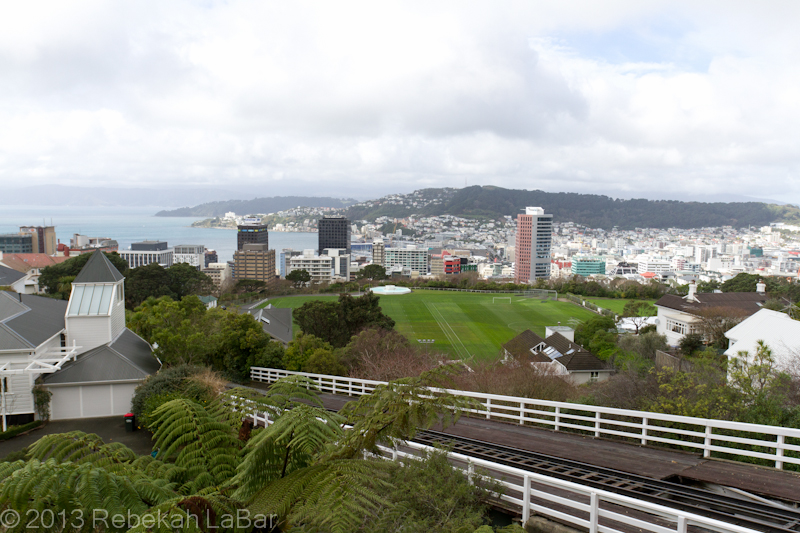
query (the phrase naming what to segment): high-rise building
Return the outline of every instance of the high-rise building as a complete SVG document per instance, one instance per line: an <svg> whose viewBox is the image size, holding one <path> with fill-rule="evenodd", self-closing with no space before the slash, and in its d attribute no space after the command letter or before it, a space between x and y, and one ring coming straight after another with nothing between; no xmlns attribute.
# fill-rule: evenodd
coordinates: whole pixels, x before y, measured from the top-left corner
<svg viewBox="0 0 800 533"><path fill-rule="evenodd" d="M544 214L544 209L540 207L526 207L526 212L517 216L517 222L515 260L515 283L531 283L543 278L549 278L550 274L553 214Z"/></svg>
<svg viewBox="0 0 800 533"><path fill-rule="evenodd" d="M276 276L275 251L269 250L266 244L251 244L247 243L243 245L243 249L234 252L234 279L238 281L244 279L264 281L269 288L274 284Z"/></svg>
<svg viewBox="0 0 800 533"><path fill-rule="evenodd" d="M345 216L338 215L336 216L324 216L318 220L318 252L322 254L325 249L346 249L346 254L351 254L351 226L349 221Z"/></svg>
<svg viewBox="0 0 800 533"><path fill-rule="evenodd" d="M32 237L32 243L33 253L43 253L49 255L55 255L57 247L57 240L54 226L24 226L20 228L20 234L30 234Z"/></svg>
<svg viewBox="0 0 800 533"><path fill-rule="evenodd" d="M247 222L237 226L238 230L237 235L237 250L243 250L244 244L262 244L268 247L268 226L259 222Z"/></svg>
<svg viewBox="0 0 800 533"><path fill-rule="evenodd" d="M208 268L210 264L214 263L218 263L218 255L216 251L207 249L206 248L204 256L204 268Z"/></svg>
<svg viewBox="0 0 800 533"><path fill-rule="evenodd" d="M0 236L0 252L11 254L26 253L34 253L33 244L33 237L29 234L5 234Z"/></svg>
<svg viewBox="0 0 800 533"><path fill-rule="evenodd" d="M385 245L382 239L375 239L372 246L372 263L376 265L385 266Z"/></svg>

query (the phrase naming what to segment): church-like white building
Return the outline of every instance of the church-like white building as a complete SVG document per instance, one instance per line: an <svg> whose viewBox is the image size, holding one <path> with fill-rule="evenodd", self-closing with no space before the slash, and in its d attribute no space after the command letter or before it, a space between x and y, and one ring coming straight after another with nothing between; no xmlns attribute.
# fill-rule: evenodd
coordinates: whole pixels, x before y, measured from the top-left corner
<svg viewBox="0 0 800 533"><path fill-rule="evenodd" d="M32 420L35 412L32 389L37 378L52 392L51 415L53 419L63 419L120 415L129 412L135 387L145 378L159 369L161 364L146 341L125 327L124 277L100 251L94 253L73 282L69 302L36 296L0 291L0 390L2 402L0 406L4 426L8 423L22 423Z"/></svg>

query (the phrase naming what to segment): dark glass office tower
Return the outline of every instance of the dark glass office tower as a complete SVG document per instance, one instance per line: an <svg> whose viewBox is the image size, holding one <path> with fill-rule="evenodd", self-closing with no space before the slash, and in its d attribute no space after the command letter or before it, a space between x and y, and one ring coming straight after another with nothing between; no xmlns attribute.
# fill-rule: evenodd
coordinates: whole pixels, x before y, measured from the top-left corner
<svg viewBox="0 0 800 533"><path fill-rule="evenodd" d="M264 244L268 246L268 226L265 224L244 224L238 225L237 240L237 250L243 250L244 244Z"/></svg>
<svg viewBox="0 0 800 533"><path fill-rule="evenodd" d="M346 249L346 254L351 254L351 228L350 221L343 216L323 216L318 222L318 253L323 253L325 249Z"/></svg>

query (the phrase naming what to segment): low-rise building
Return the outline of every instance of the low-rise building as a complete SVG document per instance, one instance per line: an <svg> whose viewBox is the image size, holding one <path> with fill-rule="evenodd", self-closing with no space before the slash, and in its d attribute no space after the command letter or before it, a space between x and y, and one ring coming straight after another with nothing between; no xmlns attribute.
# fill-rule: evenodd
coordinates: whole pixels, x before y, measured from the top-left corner
<svg viewBox="0 0 800 533"><path fill-rule="evenodd" d="M202 272L211 278L217 290L220 290L232 277L232 271L230 265L227 263L210 263L207 268L202 269Z"/></svg>
<svg viewBox="0 0 800 533"><path fill-rule="evenodd" d="M290 257L287 272L288 274L295 270L305 270L311 275L311 283L316 283L331 282L334 271L333 258L327 255L317 256L312 249L307 249L300 255Z"/></svg>
<svg viewBox="0 0 800 533"><path fill-rule="evenodd" d="M165 268L172 266L174 259L174 250L168 247L168 243L164 241L140 241L142 242L132 243L130 250L124 250L119 252L121 257L126 260L130 268L135 268L148 265L154 263L158 264Z"/></svg>
<svg viewBox="0 0 800 533"><path fill-rule="evenodd" d="M174 248L173 263L186 263L193 266L199 270L205 267L205 245L183 245L176 245Z"/></svg>
<svg viewBox="0 0 800 533"><path fill-rule="evenodd" d="M422 275L426 275L429 269L429 265L428 261L429 257L427 249L418 249L414 246L410 246L406 248L385 248L384 253L384 266L388 269L395 270L395 267L400 266L404 268L408 268L412 273L415 272Z"/></svg>

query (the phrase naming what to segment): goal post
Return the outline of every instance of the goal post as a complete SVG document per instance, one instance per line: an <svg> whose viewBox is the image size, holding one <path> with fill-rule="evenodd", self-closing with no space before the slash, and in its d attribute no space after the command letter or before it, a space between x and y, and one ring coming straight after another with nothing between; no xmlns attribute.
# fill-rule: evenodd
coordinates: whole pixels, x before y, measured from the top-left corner
<svg viewBox="0 0 800 533"><path fill-rule="evenodd" d="M536 298L544 300L558 300L558 295L557 291L553 290L539 289L532 289L530 290L524 291L523 296L529 298Z"/></svg>
<svg viewBox="0 0 800 533"><path fill-rule="evenodd" d="M509 302L507 303L512 303L512 298L510 297L493 297L493 303L496 303L497 300L506 300Z"/></svg>

